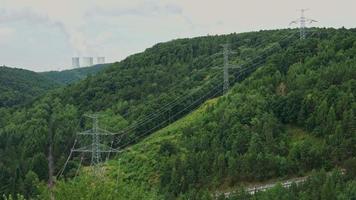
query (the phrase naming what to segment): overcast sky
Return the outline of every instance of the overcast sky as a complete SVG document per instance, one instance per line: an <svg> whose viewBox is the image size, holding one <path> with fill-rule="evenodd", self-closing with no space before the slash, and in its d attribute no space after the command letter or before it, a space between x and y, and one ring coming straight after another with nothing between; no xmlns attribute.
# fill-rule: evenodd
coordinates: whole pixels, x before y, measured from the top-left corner
<svg viewBox="0 0 356 200"><path fill-rule="evenodd" d="M71 56L105 56L108 62L119 61L131 54L139 52L159 42L163 42L178 38L192 37L204 35L220 34L251 31L264 29L288 28L289 22L299 17L298 8L308 8L307 17L320 21L314 26L325 27L343 27L351 28L356 27L356 0L301 0L297 1L287 0L12 0L0 0L0 65L5 65L39 71L65 69L71 68Z"/></svg>

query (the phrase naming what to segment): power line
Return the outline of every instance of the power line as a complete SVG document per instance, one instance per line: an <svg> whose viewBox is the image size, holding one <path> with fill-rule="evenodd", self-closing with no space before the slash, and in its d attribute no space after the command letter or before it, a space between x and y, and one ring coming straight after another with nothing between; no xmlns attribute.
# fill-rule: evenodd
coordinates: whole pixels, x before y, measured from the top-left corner
<svg viewBox="0 0 356 200"><path fill-rule="evenodd" d="M171 90L173 90L187 83L183 82L185 81L179 83L182 83L180 84L174 84L174 86L169 88L168 91ZM171 104L178 99L183 97L186 95L182 95L178 97L172 101L171 100L168 104L163 106L163 107L167 107L170 103ZM132 111L128 111L120 116L125 117L132 113ZM197 70L196 73L200 71L206 70L206 68L204 68ZM208 56L211 57L217 54L213 54L213 55ZM217 75L215 74L214 74L212 75Z"/></svg>
<svg viewBox="0 0 356 200"><path fill-rule="evenodd" d="M168 111L171 111L172 108L177 105L185 99L202 89L203 89L203 86L199 86L201 87L197 90L193 90L190 94L180 96L175 99L169 103L163 106L157 111L150 114L140 119L119 132L118 134L123 133L121 137L125 135L130 131L134 130L136 128L141 125L147 124L148 122L161 116L160 114L164 113ZM229 86L229 81L228 68L241 68L241 66L233 65L229 64L228 57L229 54L236 53L229 49L229 44L224 44L226 45L221 45L225 48L223 49L224 59L224 68L223 66L224 72L224 85L223 90L225 94L228 90ZM221 69L221 67L212 67L212 69ZM216 72L211 79L210 83L213 79L217 74ZM222 53L217 53L212 55L210 56L213 56L218 55ZM253 59L249 59L250 62ZM206 83L202 84L205 85Z"/></svg>
<svg viewBox="0 0 356 200"><path fill-rule="evenodd" d="M193 90L189 93L178 97L173 101L163 106L157 111L150 114L130 125L119 132L120 133L118 134L123 133L120 135L121 137L125 135L130 131L134 130L135 129L139 126L143 125L161 116L160 114L165 113L165 112L170 110L176 106L180 104L179 103L183 102L189 98L187 97L189 97L201 90L204 89L204 86L209 84L210 83L216 78L218 73L214 73L212 79L211 77L209 81L207 81L197 89Z"/></svg>
<svg viewBox="0 0 356 200"><path fill-rule="evenodd" d="M98 115L85 115L93 120L93 128L89 130L79 133L79 135L87 135L92 136L92 143L91 145L75 149L74 148L76 141L73 146L70 154L63 169L60 174L62 174L73 152L92 153L91 165L97 166L101 161L101 153L112 153L110 152L118 153L126 150L122 149L146 135L155 129L161 126L168 121L167 119L160 123L154 127L142 133L137 135L129 141L115 149L106 145L100 143L100 136L109 136L116 135L124 132L120 131L119 133L112 133L99 127ZM210 89L208 93L202 96L189 105L182 109L178 112L172 116L177 116L200 101L205 99L210 98L218 94L222 90L217 90L212 96L208 96L211 92L220 87L221 87L221 83L212 89ZM259 58L262 58L263 54L253 58L251 63L245 65L251 65L250 67L242 68L237 72L239 74L234 78L236 79L242 76L244 73L249 72L265 60L259 60L258 62L254 62ZM264 54L268 53L269 49L273 49L279 46L274 44L264 50ZM295 33L287 37L287 35L278 42L282 42L283 40L291 38ZM204 85L212 81L210 80L202 85ZM155 117L147 119L152 121ZM198 91L204 87L202 86L197 90ZM142 122L144 125L148 120ZM136 124L133 128L137 128ZM188 96L184 95L182 98ZM215 74L213 77L217 76ZM229 62L223 62L228 63Z"/></svg>
<svg viewBox="0 0 356 200"><path fill-rule="evenodd" d="M243 73L248 72L254 68L256 64L259 64L264 61L262 60L256 62L257 59L262 58L262 56L274 49L274 48L279 47L278 43L276 43L272 45L264 50L265 51L264 54L258 56L253 59L250 59L251 63L245 64L246 65L253 65L250 67L248 67L244 69L242 69L243 67L244 66L237 67L241 69L243 70L238 71L238 73L241 73L235 78L237 78L242 75L240 74ZM167 120L165 120L153 128L152 127L149 131L147 131L142 135L145 135L149 132L155 129L164 124ZM288 39L294 36L295 33L292 33L292 35L289 35L289 34L284 37L280 39L280 42L286 39ZM124 147L120 146L120 150L121 149L127 146L124 145ZM142 122L142 124L148 123L147 122L147 121ZM134 138L131 142L135 141L136 136ZM217 87L221 87L221 85L217 86L214 89ZM123 134L127 134L129 132L127 132ZM181 111L177 113L180 114ZM153 119L152 117L149 121ZM189 104L188 108L190 106ZM183 111L185 110L184 108ZM133 129L135 128L134 126ZM174 116L176 116L175 114Z"/></svg>
<svg viewBox="0 0 356 200"><path fill-rule="evenodd" d="M174 116L177 116L187 109L193 106L193 105L206 98L210 98L218 94L218 93L222 91L219 88L223 85L221 84L215 87L208 93L196 100L194 102L187 106L185 108L174 114ZM133 142L134 142L138 139L144 136L148 133L149 133L167 122L170 119L167 119L150 129L140 134L135 136L132 140L120 146L120 149L123 149L129 145ZM209 95L211 91L215 91L215 93L209 97L207 96ZM219 89L216 91L214 90Z"/></svg>
<svg viewBox="0 0 356 200"><path fill-rule="evenodd" d="M72 155L73 151L75 148L76 142L77 144L77 138L74 142L74 143L72 147L69 155L62 169L58 172L57 177L58 180L63 173Z"/></svg>
<svg viewBox="0 0 356 200"><path fill-rule="evenodd" d="M190 95L188 94L184 94L180 96L179 96L175 99L167 104L163 106L161 106L159 110L163 110L163 108L165 108L174 103L180 99L181 99L187 96L185 95ZM209 55L208 58L210 58L222 55L223 53L224 55L224 51L222 52L220 52ZM229 64L228 59L227 57L227 62L224 63L228 64L225 66L231 66L228 68L239 68L241 67ZM152 113L148 115L138 119L139 121L143 121L149 116L155 115L155 113ZM168 90L172 90L179 87L179 86L184 84L184 82L181 82L183 83L179 85L175 85ZM261 47L263 42L261 41L253 48L256 48ZM132 113L133 112L127 112L123 114L120 116L125 117ZM233 54L237 52L232 51L229 49L228 49L227 54ZM216 67L209 67L212 69L220 69L224 67L214 66ZM229 48L230 46L230 44L228 43L226 44L220 45L224 47L225 45ZM213 77L217 75L217 73L216 73L212 75ZM226 78L226 75L225 78L225 82L228 82ZM200 71L204 69L204 68L197 70ZM248 59L251 60L251 58ZM193 93L195 92L194 90ZM211 77L210 79L212 79ZM167 111L166 109L165 111ZM135 123L137 123L136 121ZM228 58L228 55L227 56Z"/></svg>
<svg viewBox="0 0 356 200"><path fill-rule="evenodd" d="M122 149L122 150L118 152L121 152L125 151L126 146L127 147L138 139L143 137L147 135L147 133L149 133L160 126L167 122L170 119L167 119L154 127L140 134L135 136L135 137L126 143L120 146L118 149ZM201 100L207 97L209 93L208 93L203 96L177 113L174 115L178 115L185 110ZM216 86L209 92L214 91L216 91L210 97L210 98L218 94L218 93L222 91L219 88L224 85L222 84L220 84ZM244 72L249 70L253 67L249 68L246 68L241 70L239 75L234 78L236 79L242 76L242 72ZM263 62L261 61L260 61L257 63L254 64L260 64ZM219 90L216 90L217 88Z"/></svg>
<svg viewBox="0 0 356 200"><path fill-rule="evenodd" d="M117 153L122 152L117 149L112 148L112 142L110 148L107 148L107 146L100 143L100 135L116 135L120 134L119 141L121 140L123 135L127 134L130 129L138 128L136 126L140 124L136 124L129 129L125 131L121 131L117 133L113 133L109 131L102 129L98 126L98 115L85 115L85 116L93 119L93 128L89 130L82 132L78 133L78 135L92 135L92 144L87 146L75 149L77 141L76 139L68 157L63 167L59 172L57 176L59 179L65 170L66 166L67 166L68 162L72 156L73 152L92 153L92 160L91 165L95 165L101 162L101 153L108 153L107 159L111 152ZM188 96L193 94L202 89L204 85L206 85L212 81L217 76L216 72L211 79L207 81L201 86L196 90L189 92ZM174 99L176 100L166 105L167 107L172 103L174 107L176 105L180 102L174 102L179 100L180 98L187 97L186 95ZM140 123L141 125L148 122L147 120ZM158 114L156 113L152 113L150 116ZM148 121L153 119L156 117L151 117ZM165 112L162 109L161 112ZM100 134L94 134L98 132ZM105 148L99 148L103 146Z"/></svg>
<svg viewBox="0 0 356 200"><path fill-rule="evenodd" d="M138 135L132 139L132 140L121 146L120 145L120 149L123 149L133 142L134 142L139 138L143 137L144 136L148 133L155 129L164 124L167 120L165 120L156 126ZM248 64L245 65L252 65L251 67L247 67L243 69L241 67L240 70L238 72L238 76L235 77L235 80L236 79L242 76L242 73L251 71L251 69L253 69L257 66L254 66L260 64L265 60L261 60L259 61L254 63ZM202 98L208 95L210 93L208 93L194 102L177 113L174 115L177 115L181 113L181 112L195 104L198 101ZM224 83L215 87L211 90L209 91L213 91L218 88L222 86ZM276 45L272 45L265 50L266 51L271 48L275 48L277 47ZM294 32L291 36L282 38L282 40L294 36ZM220 90L216 91L213 96L217 94ZM255 60L258 58L263 57L261 56L257 56Z"/></svg>

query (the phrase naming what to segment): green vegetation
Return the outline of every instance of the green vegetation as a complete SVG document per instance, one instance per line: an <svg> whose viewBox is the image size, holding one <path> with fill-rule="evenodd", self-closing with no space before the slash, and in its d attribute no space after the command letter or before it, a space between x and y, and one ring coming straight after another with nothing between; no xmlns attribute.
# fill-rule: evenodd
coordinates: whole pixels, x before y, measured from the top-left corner
<svg viewBox="0 0 356 200"><path fill-rule="evenodd" d="M12 106L24 104L29 102L35 98L43 94L48 90L59 86L55 83L49 79L34 72L26 70L2 66L0 69L0 109L6 107L12 107Z"/></svg>
<svg viewBox="0 0 356 200"><path fill-rule="evenodd" d="M100 64L88 67L83 67L75 69L66 70L60 71L55 71L41 72L40 74L45 76L54 81L60 84L65 85L77 82L87 77L87 76L94 75L98 73L111 65L109 64Z"/></svg>
<svg viewBox="0 0 356 200"><path fill-rule="evenodd" d="M276 41L290 34L295 30L265 31L250 33L176 40L154 46L142 53L131 56L119 63L115 63L102 72L70 86L51 92L31 105L14 111L1 110L0 128L0 158L0 192L14 196L19 193L27 197L48 198L48 191L43 183L50 178L50 167L57 173L62 166L74 140L75 131L87 128L90 124L81 118L82 113L98 112L102 114L101 125L115 132L133 124L154 111L159 114L147 123L134 129L117 145L127 147L126 151L116 156L104 165L102 179L91 175L89 167L82 168L77 176L73 178L79 166L79 156L72 159L53 191L58 199L98 198L104 199L209 199L216 191L245 182L265 181L272 178L302 175L313 170L331 170L338 166L345 168L347 175L334 175L335 179L327 181L326 174L321 184L306 184L288 189L279 188L256 195L261 199L272 197L283 199L287 195L294 194L302 199L313 199L317 195L329 196L319 191L329 192L328 187L340 199L347 199L352 194L355 184L352 180L355 166L354 157L356 150L355 120L356 68L356 30L315 29L313 34L304 41L297 40L297 35L289 41L280 42L275 50L258 59L260 68L240 76L232 70L230 79L235 85L227 95L206 102L206 100L220 95L214 87L221 83L221 71L216 71L213 67L221 65L220 44L228 41L237 54L231 58L233 63L248 63L249 58L257 57ZM185 94L189 97L170 105L174 106L162 107ZM134 138L155 132L140 142ZM52 166L46 160L51 155L55 158ZM189 105L193 105L183 112L178 112ZM200 105L200 109L185 115ZM332 186L343 185L343 189ZM132 141L137 144L130 146Z"/></svg>
<svg viewBox="0 0 356 200"><path fill-rule="evenodd" d="M44 94L50 90L60 87L64 85L76 82L85 78L90 75L94 75L99 72L103 70L109 66L109 64L103 64L90 67L85 67L76 69L60 71L54 71L38 73L27 70L22 69L5 67L5 66L0 67L0 108L6 108L26 104L31 102L38 97Z"/></svg>

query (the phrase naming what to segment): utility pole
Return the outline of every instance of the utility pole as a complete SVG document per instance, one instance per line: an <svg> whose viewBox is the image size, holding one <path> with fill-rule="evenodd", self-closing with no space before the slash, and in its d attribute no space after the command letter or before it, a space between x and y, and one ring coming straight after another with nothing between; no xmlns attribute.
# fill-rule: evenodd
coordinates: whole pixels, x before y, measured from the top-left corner
<svg viewBox="0 0 356 200"><path fill-rule="evenodd" d="M237 53L230 50L230 44L228 43L220 45L223 47L223 57L224 61L223 66L223 93L224 95L228 92L229 88L229 68L240 68L240 66L234 65L229 64L229 54L235 53ZM217 67L215 68L221 69L221 67Z"/></svg>
<svg viewBox="0 0 356 200"><path fill-rule="evenodd" d="M224 80L223 89L223 93L226 94L229 88L229 75L228 71L229 67L229 63L228 59L230 51L229 53L229 44L225 44L221 46L223 46L223 53L224 61L223 74Z"/></svg>
<svg viewBox="0 0 356 200"><path fill-rule="evenodd" d="M101 157L102 153L105 153L118 152L120 151L111 147L101 143L101 138L104 136L114 136L115 134L103 129L99 127L99 122L98 118L99 116L95 114L90 114L92 115L84 115L87 117L93 120L92 125L92 129L87 130L83 132L79 132L78 135L89 136L93 139L91 139L91 144L86 146L71 150L74 152L91 153L91 164L94 168L95 173L97 173L101 162L102 162L102 158Z"/></svg>
<svg viewBox="0 0 356 200"><path fill-rule="evenodd" d="M93 124L92 141L92 152L91 165L96 165L100 163L101 161L101 154L99 145L100 143L99 131L98 120L98 116L96 115L89 116L91 115L87 116L93 119Z"/></svg>
<svg viewBox="0 0 356 200"><path fill-rule="evenodd" d="M305 17L305 11L307 11L310 9L300 9L301 14L300 18L297 19L291 22L290 25L294 24L298 24L299 22L300 38L302 40L306 38L306 25L307 23L310 24L314 22L318 22L316 20L310 19Z"/></svg>

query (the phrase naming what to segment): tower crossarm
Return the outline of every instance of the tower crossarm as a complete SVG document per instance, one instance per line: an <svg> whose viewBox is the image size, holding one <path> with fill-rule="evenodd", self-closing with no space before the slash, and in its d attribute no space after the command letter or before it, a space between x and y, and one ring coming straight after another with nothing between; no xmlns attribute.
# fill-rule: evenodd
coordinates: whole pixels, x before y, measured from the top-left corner
<svg viewBox="0 0 356 200"><path fill-rule="evenodd" d="M121 133L114 133L107 130L103 129L99 127L98 128L99 134L104 135L116 135Z"/></svg>
<svg viewBox="0 0 356 200"><path fill-rule="evenodd" d="M228 65L228 69L229 68L233 69L240 68L242 67L239 65Z"/></svg>
<svg viewBox="0 0 356 200"><path fill-rule="evenodd" d="M300 23L300 19L296 19L298 20L291 21L289 25L297 24Z"/></svg>
<svg viewBox="0 0 356 200"><path fill-rule="evenodd" d="M101 153L118 152L122 152L118 149L116 149L104 144L98 144L98 149L94 150ZM71 150L74 152L90 153L93 153L92 145L90 145L76 149Z"/></svg>
<svg viewBox="0 0 356 200"><path fill-rule="evenodd" d="M305 18L306 22L309 22L310 24L314 22L318 22L318 21L313 19L307 18Z"/></svg>
<svg viewBox="0 0 356 200"><path fill-rule="evenodd" d="M92 152L92 145L87 145L89 146L86 146L71 150L74 152Z"/></svg>
<svg viewBox="0 0 356 200"><path fill-rule="evenodd" d="M226 67L234 69L241 68L241 66L239 65L229 65ZM220 66L216 66L211 68L212 69L220 70L224 68L225 67Z"/></svg>
<svg viewBox="0 0 356 200"><path fill-rule="evenodd" d="M100 128L98 128L98 132L94 132L93 130L88 130L81 132L78 133L78 135L91 135L95 134L100 135L116 135L116 133L113 133Z"/></svg>
<svg viewBox="0 0 356 200"><path fill-rule="evenodd" d="M90 130L86 130L81 132L76 133L79 135L91 135L95 132L91 129Z"/></svg>

